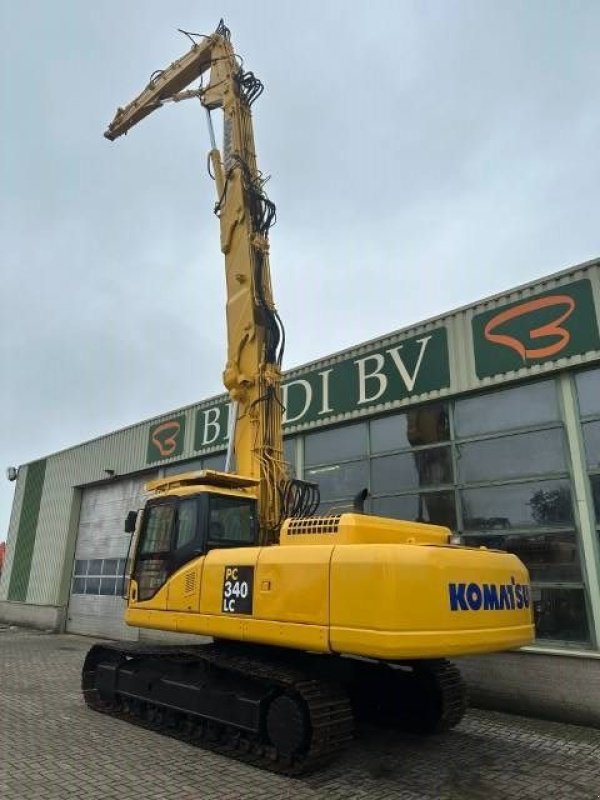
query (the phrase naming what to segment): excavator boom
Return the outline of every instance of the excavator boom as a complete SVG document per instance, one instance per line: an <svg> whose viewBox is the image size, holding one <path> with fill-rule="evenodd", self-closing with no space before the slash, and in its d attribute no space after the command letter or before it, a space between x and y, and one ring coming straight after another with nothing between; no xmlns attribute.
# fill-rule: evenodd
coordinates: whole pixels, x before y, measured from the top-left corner
<svg viewBox="0 0 600 800"><path fill-rule="evenodd" d="M263 85L252 73L242 71L231 44L229 31L221 21L215 33L194 44L186 55L154 74L146 88L124 108L119 108L104 135L111 140L125 134L135 125L166 102L197 98L208 112L212 148L209 156L217 191L216 213L220 220L221 247L225 260L227 311L227 360L222 379L231 399L230 449L225 469L257 480L260 541L265 544L277 541L283 517L282 498L286 496L287 467L283 459L281 377L284 337L282 324L273 302L269 262L268 230L275 221L275 208L264 192L264 178L257 167L250 107L262 92ZM216 144L209 113L216 109L222 109L224 141L222 154ZM186 87L206 73L210 73L208 83L195 90Z"/></svg>
<svg viewBox="0 0 600 800"><path fill-rule="evenodd" d="M124 108L119 108L104 134L106 138L112 141L125 134L135 125L166 102L175 98L192 83L211 68L213 49L217 36L213 35L194 45L189 52L169 65L166 69L157 71L153 76L144 90Z"/></svg>

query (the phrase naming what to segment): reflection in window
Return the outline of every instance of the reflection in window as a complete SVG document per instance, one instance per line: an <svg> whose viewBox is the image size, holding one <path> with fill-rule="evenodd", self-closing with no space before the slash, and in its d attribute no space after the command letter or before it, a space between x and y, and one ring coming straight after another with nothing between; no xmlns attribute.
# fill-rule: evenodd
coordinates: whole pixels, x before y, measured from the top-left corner
<svg viewBox="0 0 600 800"><path fill-rule="evenodd" d="M419 487L451 483L453 479L451 454L449 447L420 450L409 453L378 457L371 460L372 488L373 494L390 493Z"/></svg>
<svg viewBox="0 0 600 800"><path fill-rule="evenodd" d="M341 464L336 464L304 470L307 481L318 483L322 502L326 502L330 500L353 497L368 485L368 461L360 461Z"/></svg>
<svg viewBox="0 0 600 800"><path fill-rule="evenodd" d="M411 409L407 414L398 414L374 420L370 423L371 449L372 453L380 453L442 442L450 440L448 411L446 404L438 403Z"/></svg>
<svg viewBox="0 0 600 800"><path fill-rule="evenodd" d="M562 429L550 430L520 434L457 445L457 464L459 479L468 482L495 480L554 472L562 472L566 470L564 450L564 441Z"/></svg>
<svg viewBox="0 0 600 800"><path fill-rule="evenodd" d="M590 478L593 500L597 525L600 526L600 475L591 475Z"/></svg>
<svg viewBox="0 0 600 800"><path fill-rule="evenodd" d="M321 502L316 511L316 516L335 515L339 515L345 513L352 513L355 511L354 506L353 497L347 497L345 498L337 498L336 500ZM369 500L367 500L364 507L365 513L370 513Z"/></svg>
<svg viewBox="0 0 600 800"><path fill-rule="evenodd" d="M194 499L180 501L177 512L177 527L175 548L180 549L194 540L196 532L196 515L197 501Z"/></svg>
<svg viewBox="0 0 600 800"><path fill-rule="evenodd" d="M215 495L211 495L209 503L209 524L208 539L210 543L229 542L251 544L256 541L256 502L252 500L245 500L238 498Z"/></svg>
<svg viewBox="0 0 600 800"><path fill-rule="evenodd" d="M142 554L159 553L168 553L170 550L170 539L175 510L174 505L165 505L151 506L147 516L140 553Z"/></svg>
<svg viewBox="0 0 600 800"><path fill-rule="evenodd" d="M584 423L582 426L583 434L585 444L586 458L588 467L592 469L596 469L600 468L600 421Z"/></svg>
<svg viewBox="0 0 600 800"><path fill-rule="evenodd" d="M567 481L550 480L519 484L461 490L461 495L465 530L480 530L541 527L572 524L573 516L570 489Z"/></svg>
<svg viewBox="0 0 600 800"><path fill-rule="evenodd" d="M594 414L600 414L600 369L594 369L577 374L575 379L576 381L580 412L582 416L586 416Z"/></svg>
<svg viewBox="0 0 600 800"><path fill-rule="evenodd" d="M456 514L454 492L448 491L444 492L429 492L411 495L402 495L391 497L372 498L373 513L382 516L411 521L424 522L440 525L455 529L456 525Z"/></svg>
<svg viewBox="0 0 600 800"><path fill-rule="evenodd" d="M305 437L305 465L325 464L365 456L367 452L367 431L366 422L353 425L312 433Z"/></svg>
<svg viewBox="0 0 600 800"><path fill-rule="evenodd" d="M532 595L537 639L562 640L587 644L590 640L583 588L563 588L537 587L533 586Z"/></svg>
<svg viewBox="0 0 600 800"><path fill-rule="evenodd" d="M559 421L559 411L554 381L544 381L466 398L456 402L454 416L456 436L463 437Z"/></svg>
<svg viewBox="0 0 600 800"><path fill-rule="evenodd" d="M529 570L532 581L558 581L581 582L581 571L578 551L574 532L555 532L539 534L514 534L498 533L466 537L466 544L473 546L484 546L491 549L505 550L518 556Z"/></svg>

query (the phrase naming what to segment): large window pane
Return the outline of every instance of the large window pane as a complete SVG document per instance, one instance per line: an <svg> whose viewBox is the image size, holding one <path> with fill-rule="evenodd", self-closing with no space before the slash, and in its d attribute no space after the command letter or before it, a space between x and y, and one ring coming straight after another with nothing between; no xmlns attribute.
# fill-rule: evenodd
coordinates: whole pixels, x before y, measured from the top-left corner
<svg viewBox="0 0 600 800"><path fill-rule="evenodd" d="M339 498L335 500L321 502L316 512L316 516L339 515L343 513L350 513L354 512L353 497L349 497L345 498ZM367 500L365 507L365 512L370 513Z"/></svg>
<svg viewBox="0 0 600 800"><path fill-rule="evenodd" d="M194 460L172 464L164 467L164 472L165 476L168 476L195 471L202 469L202 459L194 459Z"/></svg>
<svg viewBox="0 0 600 800"><path fill-rule="evenodd" d="M587 463L590 468L596 469L600 467L600 421L589 422L582 425L586 454Z"/></svg>
<svg viewBox="0 0 600 800"><path fill-rule="evenodd" d="M372 506L375 514L383 516L411 521L428 522L448 527L452 529L456 528L456 516L454 492L428 492L419 494L379 498L372 498Z"/></svg>
<svg viewBox="0 0 600 800"><path fill-rule="evenodd" d="M353 497L364 488L368 487L368 461L359 461L344 464L319 467L305 470L305 476L307 481L315 482L319 484L321 499L325 502L339 498Z"/></svg>
<svg viewBox="0 0 600 800"><path fill-rule="evenodd" d="M297 441L295 437L288 437L284 439L284 459L288 464L291 470L291 475L294 476L296 468L296 441Z"/></svg>
<svg viewBox="0 0 600 800"><path fill-rule="evenodd" d="M554 472L566 471L563 433L561 429L556 429L515 435L457 445L457 466L459 479L466 482L475 482L502 479Z"/></svg>
<svg viewBox="0 0 600 800"><path fill-rule="evenodd" d="M600 475L594 475L590 477L593 499L597 525L600 525Z"/></svg>
<svg viewBox="0 0 600 800"><path fill-rule="evenodd" d="M456 435L460 438L485 433L513 429L551 422L559 419L559 412L554 381L544 381L538 383L521 386L510 389L500 390L459 400L455 404L454 418Z"/></svg>
<svg viewBox="0 0 600 800"><path fill-rule="evenodd" d="M584 416L595 414L600 414L600 369L595 369L583 372L576 375L576 383L579 401L580 412Z"/></svg>
<svg viewBox="0 0 600 800"><path fill-rule="evenodd" d="M365 455L367 451L367 431L366 422L354 425L313 433L306 436L305 441L305 465L327 464L338 461L348 460Z"/></svg>
<svg viewBox="0 0 600 800"><path fill-rule="evenodd" d="M451 483L453 479L450 447L419 450L414 452L375 458L371 461L372 487L373 494L387 494L418 487Z"/></svg>
<svg viewBox="0 0 600 800"><path fill-rule="evenodd" d="M93 577L93 578L88 577L86 580L86 587L85 594L92 594L96 595L99 594L100 584L100 578Z"/></svg>
<svg viewBox="0 0 600 800"><path fill-rule="evenodd" d="M378 419L371 422L371 451L375 453L386 452L446 441L450 439L447 405L442 403L438 403L412 409L407 414L398 414Z"/></svg>
<svg viewBox="0 0 600 800"><path fill-rule="evenodd" d="M533 586L532 592L537 638L588 644L590 638L583 589L575 588L543 588Z"/></svg>
<svg viewBox="0 0 600 800"><path fill-rule="evenodd" d="M226 452L222 452L206 456L202 460L202 469L208 469L220 471L224 471L225 467L226 457Z"/></svg>
<svg viewBox="0 0 600 800"><path fill-rule="evenodd" d="M115 594L115 584L117 579L114 576L109 578L102 578L100 581L100 588L99 593L102 595L111 595L111 596Z"/></svg>
<svg viewBox="0 0 600 800"><path fill-rule="evenodd" d="M75 565L74 574L79 576L84 575L87 573L88 564L88 560L76 560Z"/></svg>
<svg viewBox="0 0 600 800"><path fill-rule="evenodd" d="M479 530L544 527L572 524L573 515L569 482L556 480L532 482L521 484L461 490L464 525L465 530Z"/></svg>
<svg viewBox="0 0 600 800"><path fill-rule="evenodd" d="M107 559L103 561L102 570L102 575L113 576L117 574L119 559Z"/></svg>
<svg viewBox="0 0 600 800"><path fill-rule="evenodd" d="M549 582L554 581L581 582L581 571L576 541L574 532L557 532L537 534L512 534L498 533L465 537L467 545L483 546L493 549L505 550L518 556L528 568L532 581Z"/></svg>

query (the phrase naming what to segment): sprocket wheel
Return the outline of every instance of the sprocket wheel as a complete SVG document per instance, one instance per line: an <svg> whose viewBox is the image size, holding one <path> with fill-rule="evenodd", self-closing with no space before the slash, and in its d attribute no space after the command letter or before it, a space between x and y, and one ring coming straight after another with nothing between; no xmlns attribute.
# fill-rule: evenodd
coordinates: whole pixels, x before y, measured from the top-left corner
<svg viewBox="0 0 600 800"><path fill-rule="evenodd" d="M298 755L306 751L310 736L310 731L307 713L300 698L289 694L281 694L274 699L269 706L266 718L266 732L271 743L282 756L291 757Z"/></svg>

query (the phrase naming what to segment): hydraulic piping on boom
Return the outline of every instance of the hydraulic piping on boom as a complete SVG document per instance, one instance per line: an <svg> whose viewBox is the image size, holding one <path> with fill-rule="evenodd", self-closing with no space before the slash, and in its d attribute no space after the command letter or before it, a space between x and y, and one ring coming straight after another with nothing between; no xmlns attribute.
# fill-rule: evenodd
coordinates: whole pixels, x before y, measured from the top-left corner
<svg viewBox="0 0 600 800"><path fill-rule="evenodd" d="M258 169L251 117L251 106L264 90L263 85L252 72L243 70L232 47L229 29L221 21L215 33L198 41L192 33L192 50L165 69L155 72L146 88L130 105L118 110L104 137L113 140L126 133L146 116L166 103L197 98L206 110L211 146L208 158L217 193L215 213L219 219L227 285L227 359L222 379L231 399L230 435L225 470L257 479L260 541L264 545L277 541L284 517L316 510L318 499L314 485L290 479L283 454L281 382L281 368L285 344L284 327L273 301L269 261L269 231L276 220L276 209L264 190L266 179ZM217 147L211 113L219 108L223 114L223 153ZM208 84L193 90L183 88L209 71Z"/></svg>

